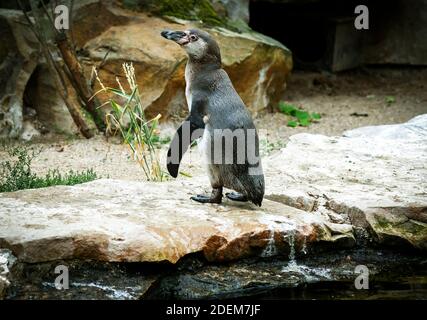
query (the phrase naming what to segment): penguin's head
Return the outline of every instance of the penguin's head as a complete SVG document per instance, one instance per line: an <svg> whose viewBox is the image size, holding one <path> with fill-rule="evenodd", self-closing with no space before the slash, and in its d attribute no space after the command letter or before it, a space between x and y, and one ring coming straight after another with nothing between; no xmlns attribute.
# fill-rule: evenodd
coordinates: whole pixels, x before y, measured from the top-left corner
<svg viewBox="0 0 427 320"><path fill-rule="evenodd" d="M209 63L221 63L221 59L220 50L218 45L216 41L206 32L200 30L194 29L189 30L181 31L174 31L166 30L161 32L161 35L165 38L173 41L180 45L187 53L189 57L192 61L198 62Z"/></svg>

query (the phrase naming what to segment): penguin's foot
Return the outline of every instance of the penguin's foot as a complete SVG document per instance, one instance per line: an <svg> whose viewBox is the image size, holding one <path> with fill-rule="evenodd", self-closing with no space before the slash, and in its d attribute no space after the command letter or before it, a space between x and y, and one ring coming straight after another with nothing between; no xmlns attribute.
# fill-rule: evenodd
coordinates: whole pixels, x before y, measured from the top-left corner
<svg viewBox="0 0 427 320"><path fill-rule="evenodd" d="M231 200L236 201L243 202L247 202L248 200L247 196L243 195L243 194L235 192L231 192L233 193L226 193L226 197Z"/></svg>
<svg viewBox="0 0 427 320"><path fill-rule="evenodd" d="M202 203L213 203L220 204L222 201L222 187L218 188L214 188L210 197L202 195L197 195L190 198L193 200Z"/></svg>

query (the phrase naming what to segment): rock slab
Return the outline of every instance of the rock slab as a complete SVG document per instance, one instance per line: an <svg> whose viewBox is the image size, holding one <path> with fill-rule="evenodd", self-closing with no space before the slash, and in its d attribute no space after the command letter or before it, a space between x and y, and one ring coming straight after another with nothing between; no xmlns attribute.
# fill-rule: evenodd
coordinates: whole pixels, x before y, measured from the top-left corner
<svg viewBox="0 0 427 320"><path fill-rule="evenodd" d="M308 213L267 199L261 209L249 204L237 204L226 201L223 205L203 205L192 202L189 197L194 191L189 180L163 183L144 183L104 179L72 187L62 186L0 194L0 246L10 249L20 261L33 263L62 259L87 258L103 261L126 262L149 262L168 261L174 263L187 254L202 251L209 261L226 261L254 255L264 255L289 254L292 250L298 252L310 250L311 245L321 242L333 243L337 246L350 246L354 244L351 226L334 224L313 213Z"/></svg>
<svg viewBox="0 0 427 320"><path fill-rule="evenodd" d="M324 248L337 250L357 245L366 245L368 241L398 249L413 248L423 251L427 250L427 169L425 161L427 154L427 116L423 115L401 125L362 128L348 132L342 137L330 137L306 134L293 135L286 147L264 161L266 180L266 198L261 209L249 203L239 203L226 200L222 205L201 205L188 198L207 182L199 176L162 183L155 183L104 179L76 186L62 186L0 194L0 248L7 248L22 262L36 263L64 259L89 259L114 262L154 262L167 261L174 263L188 254L202 252L208 261L229 261L251 256L286 255L289 259Z"/></svg>

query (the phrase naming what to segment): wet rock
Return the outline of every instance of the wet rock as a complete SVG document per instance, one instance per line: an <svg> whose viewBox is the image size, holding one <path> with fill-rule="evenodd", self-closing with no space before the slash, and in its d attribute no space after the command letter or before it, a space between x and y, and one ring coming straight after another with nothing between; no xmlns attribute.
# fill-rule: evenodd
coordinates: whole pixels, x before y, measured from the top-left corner
<svg viewBox="0 0 427 320"><path fill-rule="evenodd" d="M341 222L335 215L341 215L344 221L348 220L357 228L361 228L369 232L374 239L381 244L396 246L403 245L423 250L427 250L427 225L426 221L427 201L427 168L423 160L427 155L427 115L421 115L403 124L360 128L346 132L343 137L328 137L320 135L300 134L292 136L286 148L266 161L267 175L273 177L267 184L267 198L310 211L312 206L299 204L317 202L315 212L327 214L337 222Z"/></svg>
<svg viewBox="0 0 427 320"><path fill-rule="evenodd" d="M4 298L6 295L7 291L11 284L11 272L16 262L16 258L12 255L11 251L6 249L0 249L0 299Z"/></svg>
<svg viewBox="0 0 427 320"><path fill-rule="evenodd" d="M147 291L145 298L150 299L229 299L245 297L281 298L290 299L360 299L384 297L392 298L405 297L418 298L424 296L427 288L420 280L426 278L425 258L404 255L389 251L383 251L364 249L341 252L329 252L296 260L280 259L271 259L262 261L249 259L231 264L224 264L206 265L194 270L181 270L169 273ZM355 280L360 274L354 270L359 265L366 266L369 273L369 290L359 290L355 288ZM413 290L413 285L407 283L412 281L416 281L418 290ZM382 291L383 287L396 289L389 292Z"/></svg>
<svg viewBox="0 0 427 320"><path fill-rule="evenodd" d="M311 250L312 245L331 243L336 249L355 245L351 226L335 226L318 214L308 213L276 202L265 200L262 209L247 203L235 203L227 201L222 205L201 205L189 200L189 196L194 192L191 181L184 180L162 183L145 183L104 179L76 186L62 186L0 194L0 247L10 248L21 262L41 262L62 259L89 259L114 262L153 262L168 261L175 263L184 256L196 252L202 252L209 261L228 261L250 256L268 256L288 254L292 249L297 255Z"/></svg>
<svg viewBox="0 0 427 320"><path fill-rule="evenodd" d="M66 260L68 261L59 260L52 262L33 264L21 264L21 271L19 277L16 277L9 289L8 299L35 299L86 300L90 299L105 300L134 300L142 298L150 287L157 279L162 272L162 266L151 267L138 264L122 264L90 261ZM67 288L58 289L55 285L55 280L60 274L55 272L55 268L61 265L61 275L67 272L68 277ZM63 279L60 284L64 284Z"/></svg>

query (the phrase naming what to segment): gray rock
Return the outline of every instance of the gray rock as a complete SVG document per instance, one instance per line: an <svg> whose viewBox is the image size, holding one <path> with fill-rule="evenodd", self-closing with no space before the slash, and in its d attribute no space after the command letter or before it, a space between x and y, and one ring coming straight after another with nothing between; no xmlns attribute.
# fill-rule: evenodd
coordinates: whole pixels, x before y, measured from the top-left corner
<svg viewBox="0 0 427 320"><path fill-rule="evenodd" d="M427 143L427 114L423 114L416 117L410 120L407 123L399 124L376 126L369 126L355 129L344 132L343 136L351 138L370 138L368 137L392 140L396 139L401 140L418 140L422 143Z"/></svg>
<svg viewBox="0 0 427 320"><path fill-rule="evenodd" d="M222 7L225 12L227 17L233 21L237 21L240 20L246 23L250 22L249 21L249 0L211 0L211 1L215 10L219 12L218 7Z"/></svg>
<svg viewBox="0 0 427 320"><path fill-rule="evenodd" d="M12 255L11 251L6 249L0 249L0 299L4 298L6 294L7 290L11 284L10 278L11 276L11 270L16 262L16 258Z"/></svg>
<svg viewBox="0 0 427 320"><path fill-rule="evenodd" d="M39 51L31 32L26 29L22 13L14 10L0 9L0 29L2 29L2 40L0 44L0 138L8 137L13 138L19 137L23 126L23 100L27 82L37 65Z"/></svg>

